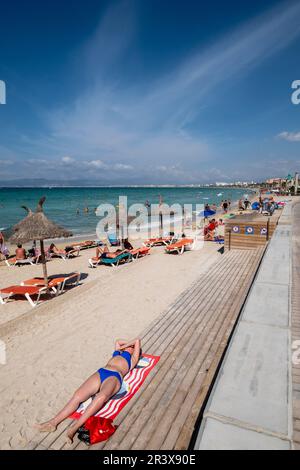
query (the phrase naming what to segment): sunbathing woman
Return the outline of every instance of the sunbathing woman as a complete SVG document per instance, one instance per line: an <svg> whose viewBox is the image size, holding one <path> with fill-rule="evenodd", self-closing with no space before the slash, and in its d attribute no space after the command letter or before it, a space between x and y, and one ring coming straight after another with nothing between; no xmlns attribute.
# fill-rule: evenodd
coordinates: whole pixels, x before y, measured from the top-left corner
<svg viewBox="0 0 300 470"><path fill-rule="evenodd" d="M128 249L120 250L122 249L117 249L116 251L112 252L110 252L108 247L105 245L106 246L101 246L96 248L96 257L92 257L93 261L99 261L100 258L113 258L116 256L129 251Z"/></svg>
<svg viewBox="0 0 300 470"><path fill-rule="evenodd" d="M54 243L51 243L50 247L48 249L48 253L53 255L60 256L67 256L78 254L78 249L75 249L71 246L64 247L66 248L64 249L58 249Z"/></svg>
<svg viewBox="0 0 300 470"><path fill-rule="evenodd" d="M53 243L52 242L48 250L48 251L50 254L59 255L63 254L64 255L66 254L65 250L57 248L55 244Z"/></svg>
<svg viewBox="0 0 300 470"><path fill-rule="evenodd" d="M67 436L67 442L72 443L75 434L78 430L87 420L90 417L97 413L111 397L117 393L121 387L124 376L137 365L141 352L141 343L140 339L135 339L130 341L118 339L115 344L115 349L110 360L106 364L105 368L101 368L87 379L75 392L72 398L60 412L52 419L44 423L34 425L42 432L51 432L55 431L58 425L76 411L80 404L93 396L93 400L79 419L68 429Z"/></svg>

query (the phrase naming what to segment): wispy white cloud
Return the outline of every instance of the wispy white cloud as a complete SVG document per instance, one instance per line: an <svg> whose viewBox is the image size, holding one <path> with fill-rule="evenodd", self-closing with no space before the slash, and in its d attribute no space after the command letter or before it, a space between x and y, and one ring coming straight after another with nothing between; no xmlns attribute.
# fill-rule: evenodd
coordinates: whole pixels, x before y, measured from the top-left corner
<svg viewBox="0 0 300 470"><path fill-rule="evenodd" d="M240 27L226 35L213 44L203 50L196 52L184 61L167 76L163 80L159 79L151 94L146 98L149 105L163 107L168 111L171 104L176 106L177 112L172 115L171 123L177 120L184 120L188 114L197 109L197 103L201 101L204 96L217 90L218 86L227 80L235 80L248 71L258 66L264 61L285 48L300 35L300 2L284 2L279 6Z"/></svg>
<svg viewBox="0 0 300 470"><path fill-rule="evenodd" d="M63 156L65 157L62 157L61 161L64 163L68 164L74 162L74 158L67 156Z"/></svg>
<svg viewBox="0 0 300 470"><path fill-rule="evenodd" d="M284 140L292 142L299 142L300 140L300 131L298 132L292 132L284 131L279 134L278 133L278 137Z"/></svg>
<svg viewBox="0 0 300 470"><path fill-rule="evenodd" d="M10 166L14 165L14 162L11 160L0 159L0 169L3 166Z"/></svg>

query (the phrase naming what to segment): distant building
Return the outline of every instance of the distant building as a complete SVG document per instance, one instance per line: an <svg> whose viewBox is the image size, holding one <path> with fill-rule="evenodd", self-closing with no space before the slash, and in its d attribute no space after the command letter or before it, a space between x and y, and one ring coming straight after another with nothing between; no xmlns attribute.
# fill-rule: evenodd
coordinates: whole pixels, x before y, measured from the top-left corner
<svg viewBox="0 0 300 470"><path fill-rule="evenodd" d="M290 175L290 174L285 177L281 178L271 178L266 180L265 182L265 186L270 190L277 190L277 191L295 194L299 193L298 192L298 185L299 187L298 178L298 173L297 174L296 172L294 176Z"/></svg>

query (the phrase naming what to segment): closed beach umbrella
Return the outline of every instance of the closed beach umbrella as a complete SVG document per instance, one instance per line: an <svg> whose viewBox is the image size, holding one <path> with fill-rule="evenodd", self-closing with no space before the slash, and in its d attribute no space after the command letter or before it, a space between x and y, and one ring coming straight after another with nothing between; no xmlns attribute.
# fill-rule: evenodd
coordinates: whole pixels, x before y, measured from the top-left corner
<svg viewBox="0 0 300 470"><path fill-rule="evenodd" d="M39 200L35 213L33 212L25 206L21 206L28 212L27 216L12 228L12 234L9 240L10 242L15 244L22 243L26 243L32 240L40 240L41 257L43 268L43 273L46 286L48 287L48 280L45 255L44 246L44 240L47 239L67 237L72 236L72 233L56 224L47 218L43 211L43 204L46 198L44 197Z"/></svg>

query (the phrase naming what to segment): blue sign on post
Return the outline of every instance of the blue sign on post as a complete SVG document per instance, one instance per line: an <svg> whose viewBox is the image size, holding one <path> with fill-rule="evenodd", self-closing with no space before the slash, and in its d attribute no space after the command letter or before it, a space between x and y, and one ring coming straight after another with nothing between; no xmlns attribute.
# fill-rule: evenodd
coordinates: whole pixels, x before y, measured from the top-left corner
<svg viewBox="0 0 300 470"><path fill-rule="evenodd" d="M250 226L246 226L245 229L245 234L248 235L253 235L254 233L254 227Z"/></svg>

